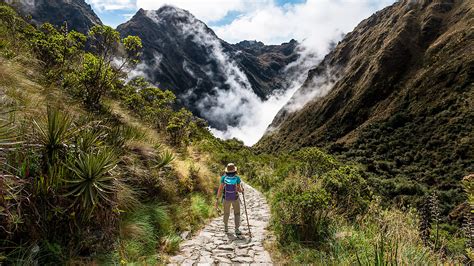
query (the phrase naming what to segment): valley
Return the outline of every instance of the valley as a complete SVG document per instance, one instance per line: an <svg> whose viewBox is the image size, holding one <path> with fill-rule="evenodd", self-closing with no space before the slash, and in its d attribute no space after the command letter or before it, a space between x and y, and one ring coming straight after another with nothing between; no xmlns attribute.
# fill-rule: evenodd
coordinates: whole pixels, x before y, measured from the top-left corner
<svg viewBox="0 0 474 266"><path fill-rule="evenodd" d="M210 264L235 263L368 265L409 264L468 264L473 261L474 137L474 2L457 0L398 1L376 12L334 43L325 57L314 52L305 40L291 40L278 44L265 44L257 40L245 40L232 44L218 37L212 27L184 9L166 4L155 10L140 9L115 29L104 24L87 1L55 1L0 1L0 260L0 265L22 264L89 265ZM248 233L244 206L241 211L241 238L225 233L217 190L225 165L235 163L244 185L252 238Z"/></svg>

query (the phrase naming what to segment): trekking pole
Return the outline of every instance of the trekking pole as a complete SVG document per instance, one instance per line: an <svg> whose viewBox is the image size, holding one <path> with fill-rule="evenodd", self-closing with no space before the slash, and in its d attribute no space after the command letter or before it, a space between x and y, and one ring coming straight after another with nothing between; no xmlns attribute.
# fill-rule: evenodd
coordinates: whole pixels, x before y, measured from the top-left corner
<svg viewBox="0 0 474 266"><path fill-rule="evenodd" d="M244 203L244 207L247 221L249 234L250 238L252 238L251 232L250 229L249 221L248 216L246 205L245 194L244 195L244 190L242 190L242 194Z"/></svg>

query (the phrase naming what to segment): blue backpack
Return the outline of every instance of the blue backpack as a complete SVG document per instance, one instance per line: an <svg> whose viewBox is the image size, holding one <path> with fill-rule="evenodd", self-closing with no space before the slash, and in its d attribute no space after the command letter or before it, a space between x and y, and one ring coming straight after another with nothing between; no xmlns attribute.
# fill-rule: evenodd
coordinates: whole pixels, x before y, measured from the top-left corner
<svg viewBox="0 0 474 266"><path fill-rule="evenodd" d="M232 180L228 180L231 178L233 178L234 177L230 177L226 176L224 178L224 195L223 195L225 200L229 200L231 201L236 200L238 199L237 184L234 182L229 182Z"/></svg>

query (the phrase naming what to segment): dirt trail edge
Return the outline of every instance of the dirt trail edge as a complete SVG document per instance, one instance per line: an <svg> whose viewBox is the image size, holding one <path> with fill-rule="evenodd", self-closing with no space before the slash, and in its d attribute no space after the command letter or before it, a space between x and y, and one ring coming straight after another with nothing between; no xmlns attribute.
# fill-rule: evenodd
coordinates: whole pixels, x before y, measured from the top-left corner
<svg viewBox="0 0 474 266"><path fill-rule="evenodd" d="M214 219L197 235L181 243L179 252L174 256L170 258L170 265L217 264L272 264L269 253L264 249L263 242L269 235L266 229L270 216L270 210L263 195L258 191L247 184L244 184L246 202L252 236L252 238L249 238L247 224L243 202L241 195L241 224L240 229L243 233L242 237L236 238L234 231L234 222L232 209L229 221L229 234L224 233L224 228L222 215Z"/></svg>

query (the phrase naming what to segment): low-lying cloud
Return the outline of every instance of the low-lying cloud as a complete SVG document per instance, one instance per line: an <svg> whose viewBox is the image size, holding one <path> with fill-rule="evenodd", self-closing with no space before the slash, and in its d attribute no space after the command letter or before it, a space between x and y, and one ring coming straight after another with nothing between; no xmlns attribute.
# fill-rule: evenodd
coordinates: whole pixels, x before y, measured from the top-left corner
<svg viewBox="0 0 474 266"><path fill-rule="evenodd" d="M346 1L324 0L308 0L301 3L292 4L278 5L273 1L264 8L254 10L239 17L228 24L217 27L214 27L216 34L225 40L231 42L237 42L241 40L258 40L268 44L278 44L293 38L301 42L308 47L322 55L326 54L331 41L338 41L342 35L350 31L362 20L368 17L376 11L386 6L395 2L395 0L352 0Z"/></svg>
<svg viewBox="0 0 474 266"><path fill-rule="evenodd" d="M200 111L202 116L211 121L219 121L229 125L226 130L211 129L214 135L223 139L236 138L242 140L247 145L253 145L261 138L279 111L284 107L286 112L292 112L299 109L316 97L321 97L328 93L335 81L333 73L329 72L319 76L307 84L304 90L298 90L307 78L308 70L315 66L328 51L332 43L339 41L345 33L353 29L359 21L368 16L376 10L394 1L393 0L371 1L337 1L309 0L303 3L279 6L274 5L272 0L268 9L260 9L238 18L228 25L214 28L219 36L228 41L239 41L245 39L253 39L262 40L268 43L287 41L292 38L300 39L301 43L297 49L300 56L298 60L287 66L285 72L288 82L285 90L276 92L266 100L260 99L254 92L245 74L231 58L224 52L220 41L206 29L206 25L178 8L171 12L179 12L178 16L185 16L192 23L184 23L180 25L183 34L192 37L194 42L203 46L208 50L220 73L224 73L226 89L216 87L210 93L198 99L191 88L185 95L189 103L193 103ZM215 80L215 74L204 66L201 70L206 74L210 80ZM184 60L182 68L192 76L192 70ZM159 24L160 18L156 16L154 11L147 14Z"/></svg>
<svg viewBox="0 0 474 266"><path fill-rule="evenodd" d="M278 111L285 105L306 78L308 69L316 64L317 56L311 51L300 45L297 49L300 56L298 60L287 66L282 74L288 76L288 82L285 90L276 92L266 100L262 100L255 94L245 73L239 68L238 64L225 53L220 40L207 29L206 25L179 9L169 9L161 12L174 12L174 16L185 18L186 23L178 24L183 35L192 38L193 42L206 48L212 60L216 63L218 71L225 77L225 84L227 89L216 87L210 92L199 99L193 93L194 88L190 88L184 96L189 103L193 103L200 111L201 115L208 120L215 121L229 125L226 130L210 129L214 134L222 139L236 138L242 140L247 145L253 145L260 139ZM157 23L162 23L161 19L166 16L157 17L156 12L150 11L146 14ZM204 66L200 69L207 75L210 80L215 80L215 74ZM195 75L184 60L183 68L190 76Z"/></svg>

